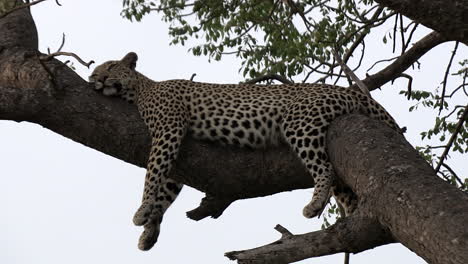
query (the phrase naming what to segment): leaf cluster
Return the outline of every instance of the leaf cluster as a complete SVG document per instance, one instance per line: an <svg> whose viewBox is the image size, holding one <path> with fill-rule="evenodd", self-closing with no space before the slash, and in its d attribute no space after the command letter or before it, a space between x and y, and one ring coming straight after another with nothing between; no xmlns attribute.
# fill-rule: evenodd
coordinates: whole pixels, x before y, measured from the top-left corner
<svg viewBox="0 0 468 264"><path fill-rule="evenodd" d="M372 2L367 0L340 0L336 1L326 0L291 1L269 0L228 1L214 0L196 0L192 2L180 0L147 1L139 0L124 0L122 15L129 19L138 21L151 11L159 12L164 20L169 24L169 33L172 38L171 44L186 44L189 39L194 44L190 51L197 56L203 55L215 60L220 60L226 55L233 55L242 59L242 64L240 70L245 77L252 78L267 74L277 74L291 79L300 74L306 75L307 71L325 69L322 74L330 71L337 66L333 59L330 50L335 47L341 54L350 47L361 33L368 34L370 26L377 22L368 18L376 9ZM384 11L381 16L386 16Z"/></svg>

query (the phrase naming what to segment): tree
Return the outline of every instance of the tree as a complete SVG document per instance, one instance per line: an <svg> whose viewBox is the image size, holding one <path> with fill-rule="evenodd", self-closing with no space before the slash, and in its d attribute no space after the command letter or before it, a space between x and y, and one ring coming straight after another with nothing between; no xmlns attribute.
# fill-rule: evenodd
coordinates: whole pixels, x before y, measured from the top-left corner
<svg viewBox="0 0 468 264"><path fill-rule="evenodd" d="M135 110L124 104L95 96L83 81L69 69L59 62L37 53L37 37L34 25L25 8L4 16L0 21L0 31L3 35L1 46L3 51L1 60L2 70L1 79L2 119L19 120L29 120L41 124L70 138L135 164L144 165L146 158L140 150L148 146L144 125L134 120L139 120ZM455 240L456 234L463 234L463 222L466 218L466 196L436 180L429 166L417 158L408 146L392 134L385 139L377 139L377 135L371 137L355 134L365 128L369 131L381 131L360 117L351 117L339 121L331 129L331 142L373 139L381 146L386 142L397 145L387 147L405 151L392 155L398 157L412 157L404 160L411 162L411 168L419 168L422 175L427 175L429 181L421 192L439 196L434 197L434 201L441 201L441 205L427 206L427 201L422 201L423 205L416 206L414 213L403 212L409 216L431 216L430 219L440 212L440 207L448 205L443 203L444 197L453 197L452 200L459 201L458 207L453 207L438 223L447 223L453 220L453 225L446 224L444 229L429 232L427 240L448 243L446 249L454 252L433 256L440 248L431 247L431 243L424 244L425 250L418 245L414 245L414 234L424 234L421 218L413 218L418 224L407 227L397 220L383 224L375 222L375 215L384 219L388 217L382 212L387 206L373 206L362 203L361 213L356 216L370 218L354 222L356 218L346 219L326 231L319 231L315 236L327 236L323 243L330 251L333 245L327 244L330 240L329 235L350 229L356 231L346 233L357 235L372 235L367 232L361 232L362 228L376 230L371 239L358 244L365 247L357 248L356 237L341 242L342 248L334 247L338 251L349 251L354 252L382 244L392 242L394 238L411 248L432 262L441 262L450 261L462 263L466 256L459 249L466 248L466 239ZM311 183L287 150L283 148L275 152L254 153L243 150L221 148L188 140L185 144L186 149L178 161L174 176L183 182L206 192L209 196L201 210L196 211L191 217L200 217L212 214L217 215L235 199L260 196L291 189L309 187ZM353 186L354 178L363 177L363 184L371 178L363 174L359 176L355 173L338 170L340 174L351 187L368 200L377 201L378 197L367 196L362 187ZM334 160L335 165L345 171L354 168L370 168L370 164L356 165L366 159L353 160L346 157L347 165L339 166L340 158ZM277 164L261 174L246 168L255 168L262 164ZM414 203L423 195L418 192L402 193L415 195L402 198ZM230 162L220 165L205 162L214 157ZM434 193L433 189L438 187L447 190L447 195ZM396 176L410 168L404 167L394 167ZM346 153L360 153L356 144L349 144L352 149ZM382 195L381 202L396 201L390 196ZM350 131L349 138L343 139L339 131ZM431 46L441 40L438 34L434 33L430 38L436 39ZM393 212L397 211L400 205L387 205ZM74 117L73 123L66 120L72 112ZM279 228L285 235L285 239L291 238L289 233ZM217 175L223 175L222 179L212 183L212 179L218 179ZM446 256L452 255L460 257L447 260ZM416 185L423 181L415 175ZM331 144L330 153L336 153L335 148ZM379 157L382 152L377 151L372 157ZM376 165L376 172L386 171ZM390 226L397 226L396 230L386 230ZM409 237L397 231L408 231ZM397 160L395 164L402 164L402 160ZM252 166L241 166L241 164L252 164ZM415 186L408 183L407 187L411 188ZM193 176L194 170L200 175ZM446 260L438 260L441 255ZM398 70L402 71L404 67L400 66ZM417 209L428 209L421 212ZM272 161L263 163L265 159ZM201 168L200 163L207 167ZM253 183L263 182L263 185ZM403 186L396 186L401 190ZM226 171L232 172L230 176Z"/></svg>

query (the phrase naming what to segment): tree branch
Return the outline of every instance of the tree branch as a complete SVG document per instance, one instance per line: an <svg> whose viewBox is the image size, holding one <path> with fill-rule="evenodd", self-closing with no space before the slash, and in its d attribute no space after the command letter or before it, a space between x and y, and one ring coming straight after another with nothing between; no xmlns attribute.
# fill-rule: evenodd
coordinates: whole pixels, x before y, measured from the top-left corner
<svg viewBox="0 0 468 264"><path fill-rule="evenodd" d="M359 199L358 214L364 216L374 216L382 225L386 227L395 239L430 263L455 263L459 264L468 263L468 230L465 225L468 218L468 195L437 177L434 170L404 138L385 126L374 120L351 115L347 115L339 118L331 124L327 138L329 156L337 174L341 180L354 191Z"/></svg>
<svg viewBox="0 0 468 264"><path fill-rule="evenodd" d="M31 2L22 4L14 7L8 10L7 10L2 14L0 14L0 19L1 19L14 12L21 9L27 8L34 5L35 5L47 0L38 0ZM11 2L16 2L14 1L8 0Z"/></svg>
<svg viewBox="0 0 468 264"><path fill-rule="evenodd" d="M362 81L368 87L370 91L374 90L378 88L389 81L394 79L398 77L416 61L421 57L427 52L436 46L449 40L437 32L432 32L423 38L413 45L413 47L408 50L392 63L385 68L378 72L374 74L369 76Z"/></svg>
<svg viewBox="0 0 468 264"><path fill-rule="evenodd" d="M71 52L66 52L59 51L46 55L40 57L41 60L45 60L46 61L58 56L70 56L75 58L79 63L88 68L94 63L96 63L92 60L91 60L88 62L86 62L77 55L76 54Z"/></svg>
<svg viewBox="0 0 468 264"><path fill-rule="evenodd" d="M247 250L229 252L225 254L230 260L237 260L239 264L283 264L290 263L313 257L328 255L344 252L358 253L378 246L395 242L387 231L377 221L367 218L355 216L340 219L333 225L327 229L299 235L294 235L281 226L274 228L283 235L280 239L270 244L256 248Z"/></svg>
<svg viewBox="0 0 468 264"><path fill-rule="evenodd" d="M285 84L293 84L293 82L282 76L275 74L266 74L268 75L263 75L249 80L243 83L248 84L253 84L264 81L271 80L277 80Z"/></svg>
<svg viewBox="0 0 468 264"><path fill-rule="evenodd" d="M400 13L432 29L437 31L443 35L448 39L453 40L457 40L468 45L468 21L466 18L466 14L468 14L468 6L465 0L452 0L448 1L440 0L424 1L402 0L376 0L376 2Z"/></svg>
<svg viewBox="0 0 468 264"><path fill-rule="evenodd" d="M462 127L464 122L468 120L468 105L466 105L464 110L455 128L455 130L451 136L445 148L443 153L440 157L439 162L436 167L434 171L438 172L452 146L453 142L456 140L457 136L460 131Z"/></svg>

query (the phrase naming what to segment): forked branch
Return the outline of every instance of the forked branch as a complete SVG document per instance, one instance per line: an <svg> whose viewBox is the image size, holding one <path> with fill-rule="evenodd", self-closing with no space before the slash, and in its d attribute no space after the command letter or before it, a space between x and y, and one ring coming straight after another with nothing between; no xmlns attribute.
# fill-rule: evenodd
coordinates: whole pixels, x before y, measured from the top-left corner
<svg viewBox="0 0 468 264"><path fill-rule="evenodd" d="M76 54L71 52L63 52L62 50L64 46L65 42L65 34L63 34L62 37L62 41L60 46L56 52L52 53L50 53L50 49L48 47L48 55L41 56L40 59L40 60L45 61L47 61L55 57L60 56L69 56L73 57L81 64L89 68L90 65L94 63L93 59L88 62L86 62L82 59Z"/></svg>
<svg viewBox="0 0 468 264"><path fill-rule="evenodd" d="M370 91L374 90L378 88L389 81L397 78L398 77L421 57L427 52L436 46L442 43L449 41L449 39L438 33L434 31L423 38L417 42L408 50L392 63L385 68L378 72L374 74L369 76L362 81L368 87Z"/></svg>
<svg viewBox="0 0 468 264"><path fill-rule="evenodd" d="M317 231L299 235L294 235L282 226L278 225L275 229L282 234L281 238L273 243L256 248L247 250L229 252L224 255L232 260L237 260L239 264L277 264L290 263L309 258L343 252L349 252L356 253L382 245L395 242L389 233L376 220L368 218L356 216L352 216L338 220L333 226L323 230Z"/></svg>

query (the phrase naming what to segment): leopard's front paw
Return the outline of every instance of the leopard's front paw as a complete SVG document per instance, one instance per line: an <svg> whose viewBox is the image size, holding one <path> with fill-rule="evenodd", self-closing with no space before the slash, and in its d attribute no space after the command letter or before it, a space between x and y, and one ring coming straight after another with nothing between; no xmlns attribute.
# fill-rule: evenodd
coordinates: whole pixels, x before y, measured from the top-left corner
<svg viewBox="0 0 468 264"><path fill-rule="evenodd" d="M160 223L158 222L150 222L144 225L144 231L141 235L139 240L138 247L141 250L146 251L152 248L156 242L157 242L160 230Z"/></svg>
<svg viewBox="0 0 468 264"><path fill-rule="evenodd" d="M162 219L161 206L145 202L140 207L135 214L133 218L133 221L136 226L141 226L151 222L156 223L160 223Z"/></svg>

